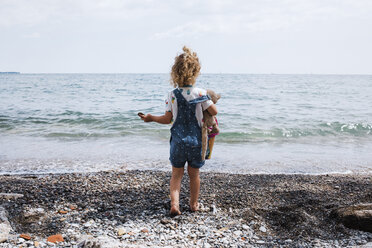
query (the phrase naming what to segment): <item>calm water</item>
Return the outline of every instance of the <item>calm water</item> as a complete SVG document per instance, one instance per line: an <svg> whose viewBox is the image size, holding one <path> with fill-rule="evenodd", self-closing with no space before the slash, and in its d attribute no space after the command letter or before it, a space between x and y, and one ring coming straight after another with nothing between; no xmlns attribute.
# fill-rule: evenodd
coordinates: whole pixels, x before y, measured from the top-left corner
<svg viewBox="0 0 372 248"><path fill-rule="evenodd" d="M0 173L91 171L111 169L170 169L168 158L169 125L143 123L137 116L137 112L160 114L164 113L164 98L171 89L168 74L21 74L17 75L0 75ZM372 173L372 76L362 75L254 75L206 74L199 77L197 86L214 89L223 96L218 104L221 133L218 137L212 160L204 166L204 170L237 173L346 173L351 172Z"/></svg>

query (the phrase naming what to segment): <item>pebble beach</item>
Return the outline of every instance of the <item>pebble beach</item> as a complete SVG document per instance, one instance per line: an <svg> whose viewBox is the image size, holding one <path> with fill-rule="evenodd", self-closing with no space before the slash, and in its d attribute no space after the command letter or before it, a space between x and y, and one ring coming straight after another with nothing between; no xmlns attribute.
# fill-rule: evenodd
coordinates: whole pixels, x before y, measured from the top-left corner
<svg viewBox="0 0 372 248"><path fill-rule="evenodd" d="M188 176L184 177L181 192L181 215L173 218L169 216L170 199L168 193L169 188L170 172L129 170L124 172L110 171L106 172L34 175L0 175L0 229L6 230L8 226L8 232L0 236L0 247L372 247L372 232L363 231L347 228L335 217L334 212L338 208L351 205L372 202L372 184L370 174L321 175L247 174L243 175L201 172L201 180L200 211L193 213L188 206Z"/></svg>

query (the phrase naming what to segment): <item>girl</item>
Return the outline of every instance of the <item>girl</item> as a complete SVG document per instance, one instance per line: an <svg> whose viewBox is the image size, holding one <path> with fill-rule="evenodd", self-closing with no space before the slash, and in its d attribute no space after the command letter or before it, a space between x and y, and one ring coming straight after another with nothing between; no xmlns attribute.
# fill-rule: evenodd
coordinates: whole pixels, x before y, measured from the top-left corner
<svg viewBox="0 0 372 248"><path fill-rule="evenodd" d="M170 185L171 208L170 213L173 216L181 214L179 207L179 197L181 182L184 172L184 166L187 161L188 166L187 169L190 179L190 205L191 211L197 211L199 208L198 200L200 188L200 184L199 169L205 164L205 159L201 157L201 131L203 112L205 109L212 115L216 115L218 111L216 107L207 95L206 90L194 87L197 78L200 72L200 64L196 53L191 51L188 47L183 47L183 53L176 57L171 73L171 80L172 84L176 89L170 92L166 101L166 110L164 115L156 116L149 114L140 114L141 119L146 122L150 122L154 121L163 124L169 124L174 120L171 130L170 151L170 161L172 165L172 175Z"/></svg>

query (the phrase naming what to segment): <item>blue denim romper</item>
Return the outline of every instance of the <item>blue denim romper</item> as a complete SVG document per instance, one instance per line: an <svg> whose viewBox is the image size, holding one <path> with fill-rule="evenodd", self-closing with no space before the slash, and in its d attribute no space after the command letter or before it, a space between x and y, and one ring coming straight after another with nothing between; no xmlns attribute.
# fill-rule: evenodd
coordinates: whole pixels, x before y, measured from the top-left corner
<svg viewBox="0 0 372 248"><path fill-rule="evenodd" d="M171 129L170 150L170 161L172 165L177 168L183 167L187 161L189 166L196 168L200 168L205 164L205 160L201 158L201 148L202 144L201 135L201 128L199 125L195 115L196 104L209 100L209 96L203 96L187 102L178 88L173 91L173 92L177 100L178 113L175 121Z"/></svg>

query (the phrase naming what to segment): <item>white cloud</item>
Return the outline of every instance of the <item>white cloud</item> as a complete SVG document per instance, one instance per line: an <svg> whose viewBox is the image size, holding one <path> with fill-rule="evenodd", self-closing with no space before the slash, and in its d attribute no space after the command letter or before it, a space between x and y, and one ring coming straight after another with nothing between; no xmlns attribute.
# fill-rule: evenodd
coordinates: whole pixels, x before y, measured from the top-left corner
<svg viewBox="0 0 372 248"><path fill-rule="evenodd" d="M24 38L40 38L40 33L36 32L32 32L34 33L31 33L23 35Z"/></svg>
<svg viewBox="0 0 372 248"><path fill-rule="evenodd" d="M372 1L363 0L359 1L342 0L340 1L331 0L325 1L316 0L312 1L300 0L286 0L276 1L272 0L250 1L237 0L233 1L191 1L187 3L178 5L171 5L179 15L189 16L193 21L186 21L183 23L179 23L167 30L154 33L150 38L157 39L190 36L198 37L204 34L217 33L227 34L236 33L258 32L282 29L298 28L305 22L335 20L345 18L370 18L370 14L372 10Z"/></svg>
<svg viewBox="0 0 372 248"><path fill-rule="evenodd" d="M153 37L166 37L167 33L172 34L177 30L184 30L184 35L194 35L211 32L228 32L232 29L242 31L262 30L271 29L273 24L277 28L287 27L297 22L308 19L352 17L357 18L369 18L372 10L372 1L366 0L241 0L191 0L185 1L163 0L37 0L33 1L25 0L0 0L0 26L9 26L22 25L31 26L52 21L60 21L72 19L89 18L101 20L138 20L150 22L149 17L160 19L166 19L171 17L175 25L167 30L158 30ZM198 31L194 32L189 31L191 27L195 27Z"/></svg>
<svg viewBox="0 0 372 248"><path fill-rule="evenodd" d="M142 18L149 15L154 11L161 12L161 11L155 1L149 0L71 0L39 0L35 1L21 0L0 0L0 27L3 26L8 27L20 25L33 26L51 21L55 21L60 22L66 20L82 18L89 18L109 20L121 20Z"/></svg>

